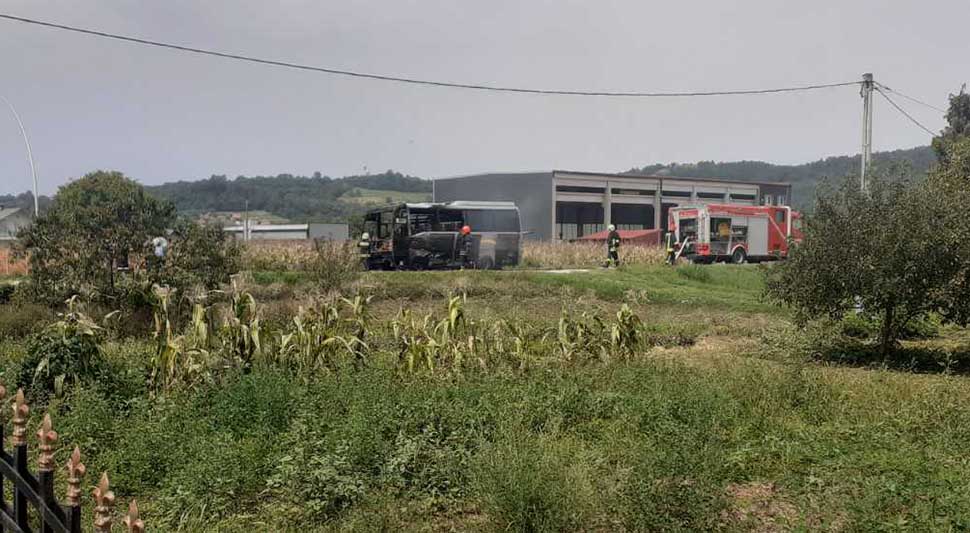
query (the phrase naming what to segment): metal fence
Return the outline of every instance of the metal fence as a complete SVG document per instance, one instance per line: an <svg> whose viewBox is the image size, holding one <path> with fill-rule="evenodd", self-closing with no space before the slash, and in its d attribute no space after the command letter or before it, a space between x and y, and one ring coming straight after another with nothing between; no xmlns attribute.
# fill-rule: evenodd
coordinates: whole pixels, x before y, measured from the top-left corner
<svg viewBox="0 0 970 533"><path fill-rule="evenodd" d="M66 503L60 503L55 496L55 471L54 446L58 439L49 414L45 414L37 434L37 472L32 473L28 461L28 449L27 428L30 409L25 400L23 390L18 390L12 403L12 449L9 453L5 447L5 419L0 409L0 533L26 533L36 531L47 533L78 533L82 531L82 495L81 485L87 469L82 462L79 448L75 447L66 464L67 476ZM111 533L114 518L115 496L110 489L107 474L103 473L93 493L94 502L93 517L94 532ZM137 504L133 499L123 521L129 533L144 533L145 526L138 516ZM6 406L6 389L0 384L0 404ZM6 491L9 482L12 489L12 499L8 501Z"/></svg>

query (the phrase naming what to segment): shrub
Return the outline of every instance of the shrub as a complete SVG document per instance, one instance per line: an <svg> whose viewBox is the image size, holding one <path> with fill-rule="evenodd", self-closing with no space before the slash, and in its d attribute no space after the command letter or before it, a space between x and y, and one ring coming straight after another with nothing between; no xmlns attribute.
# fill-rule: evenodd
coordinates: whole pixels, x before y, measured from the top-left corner
<svg viewBox="0 0 970 533"><path fill-rule="evenodd" d="M309 268L312 279L325 291L340 291L347 288L360 277L362 270L362 265L357 254L356 247L351 243L317 240L315 244L316 255L313 259Z"/></svg>
<svg viewBox="0 0 970 533"><path fill-rule="evenodd" d="M41 395L53 392L62 393L65 383L77 383L94 378L101 369L102 361L100 350L103 329L78 309L78 303L76 297L68 301L68 312L60 315L60 319L32 337L27 343L27 356L22 363L17 382L18 386L28 388Z"/></svg>

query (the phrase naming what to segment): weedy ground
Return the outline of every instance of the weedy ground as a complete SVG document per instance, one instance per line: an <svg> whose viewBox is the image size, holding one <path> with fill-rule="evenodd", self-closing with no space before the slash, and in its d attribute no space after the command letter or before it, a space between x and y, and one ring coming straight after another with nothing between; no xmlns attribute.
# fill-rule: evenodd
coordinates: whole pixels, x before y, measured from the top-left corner
<svg viewBox="0 0 970 533"><path fill-rule="evenodd" d="M665 267L657 265L564 274L518 271L502 272L372 273L355 282L352 291L372 298L366 310L369 354L365 365L332 363L309 371L259 360L199 384L159 392L147 384L154 343L144 335L113 338L102 347L113 379L75 386L48 400L61 443L81 445L91 472L110 470L119 498L139 497L146 520L160 530L209 531L617 531L958 530L970 528L970 380L945 368L895 368L865 360L819 356L813 332L793 326L788 312L761 300L761 277L756 266ZM246 287L261 307L265 342L286 329L300 306L313 301L314 287L297 274L289 282L255 273ZM463 348L467 332L479 335L501 320L505 339L520 337L525 348ZM13 333L0 341L5 383L15 375L26 344ZM965 332L943 328L937 337L910 342L909 348L954 349L967 345ZM351 335L352 302L317 310ZM401 355L410 347L435 358L435 370L407 370ZM615 324L637 324L636 352L626 356L624 330ZM599 349L583 352L574 339L585 338ZM493 358L497 352L527 354L519 358ZM565 358L570 349L586 356ZM433 327L421 329L424 316Z"/></svg>

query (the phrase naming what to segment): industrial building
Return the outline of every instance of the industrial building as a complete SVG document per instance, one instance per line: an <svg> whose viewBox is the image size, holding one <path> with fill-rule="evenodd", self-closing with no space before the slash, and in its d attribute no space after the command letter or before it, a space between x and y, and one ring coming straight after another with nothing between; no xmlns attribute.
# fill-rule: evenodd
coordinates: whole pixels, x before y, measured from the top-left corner
<svg viewBox="0 0 970 533"><path fill-rule="evenodd" d="M650 176L554 170L550 172L485 174L435 179L433 186L433 202L461 201L512 201L519 207L522 230L534 238L544 240L556 239L571 240L604 230L610 223L623 230L666 229L668 212L671 207L694 204L728 203L742 205L788 205L791 201L791 184L661 176Z"/></svg>
<svg viewBox="0 0 970 533"><path fill-rule="evenodd" d="M309 224L250 224L247 232L245 224L224 227L224 230L238 240L251 241L262 240L285 241L306 240L310 239L317 240L324 240L345 241L349 239L349 229L347 224L327 224L311 223Z"/></svg>

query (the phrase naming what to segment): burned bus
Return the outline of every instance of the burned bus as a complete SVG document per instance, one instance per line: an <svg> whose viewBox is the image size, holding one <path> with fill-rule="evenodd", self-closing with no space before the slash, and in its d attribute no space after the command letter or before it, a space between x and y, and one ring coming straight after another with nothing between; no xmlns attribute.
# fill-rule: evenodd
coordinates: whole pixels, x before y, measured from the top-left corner
<svg viewBox="0 0 970 533"><path fill-rule="evenodd" d="M521 234L518 208L511 202L478 202L456 201L447 203L405 203L369 211L364 218L364 230L370 237L369 247L364 260L366 268L375 270L408 269L449 269L462 268L495 269L519 264ZM467 224L471 229L468 255L462 254L465 244L460 229Z"/></svg>

